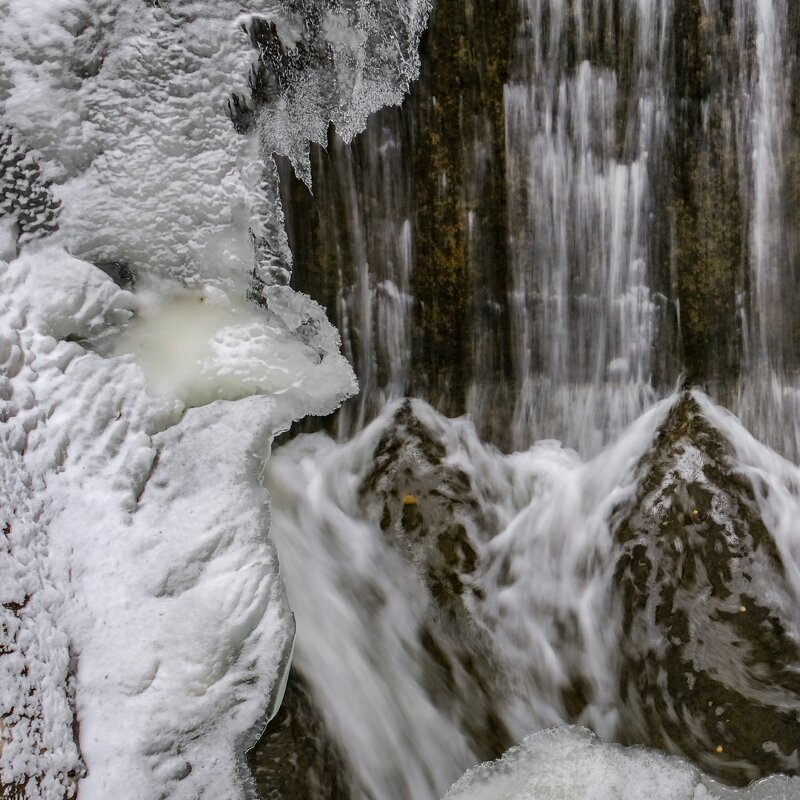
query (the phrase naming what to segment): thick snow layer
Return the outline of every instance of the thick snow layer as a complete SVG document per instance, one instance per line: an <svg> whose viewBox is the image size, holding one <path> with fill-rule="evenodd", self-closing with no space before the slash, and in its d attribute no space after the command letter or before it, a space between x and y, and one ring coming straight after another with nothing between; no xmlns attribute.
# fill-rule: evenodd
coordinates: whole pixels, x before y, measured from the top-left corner
<svg viewBox="0 0 800 800"><path fill-rule="evenodd" d="M194 285L210 277L229 285L243 285L252 257L247 231L263 168L257 142L237 135L224 112L225 98L246 73L251 51L235 19L246 4L226 0L215 2L150 3L113 0L0 0L0 100L4 125L12 127L21 148L33 148L56 197L63 203L58 235L71 252L95 263L125 264L139 277L169 275Z"/></svg>
<svg viewBox="0 0 800 800"><path fill-rule="evenodd" d="M129 319L141 302L91 265L53 246L28 249L12 262L0 262L0 472L4 502L0 514L0 784L27 784L27 797L62 798L81 776L80 798L239 798L245 787L237 754L254 739L258 722L276 706L294 629L269 539L267 499L259 479L272 434L306 413L328 413L355 387L352 373L335 350L338 340L318 306L298 295L275 298L285 341L263 337L216 352L215 370L237 372L239 359L256 359L265 370L273 357L285 381L278 392L201 405L184 412L180 393L157 398L147 392L145 373L135 354L105 357L79 344ZM306 345L287 333L304 327L313 331ZM182 384L200 402L187 372Z"/></svg>
<svg viewBox="0 0 800 800"><path fill-rule="evenodd" d="M447 793L446 800L597 800L714 800L788 800L800 796L800 779L775 776L740 790L724 787L704 775L687 761L642 748L628 748L603 743L587 730L574 726L545 731L529 736L519 745L508 750L501 759L478 766L468 771Z"/></svg>

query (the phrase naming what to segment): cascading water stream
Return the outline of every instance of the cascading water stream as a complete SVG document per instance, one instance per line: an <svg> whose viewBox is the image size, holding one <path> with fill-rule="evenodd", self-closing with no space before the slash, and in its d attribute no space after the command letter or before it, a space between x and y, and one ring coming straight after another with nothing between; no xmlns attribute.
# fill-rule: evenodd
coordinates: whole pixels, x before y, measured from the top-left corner
<svg viewBox="0 0 800 800"><path fill-rule="evenodd" d="M272 527L298 628L294 663L319 716L317 754L334 749L336 784L351 798L436 798L471 763L490 758L533 731L576 723L593 729L607 741L647 744L688 757L722 779L738 784L778 770L796 771L798 689L791 664L797 664L797 611L800 600L800 553L793 525L798 509L800 470L752 438L732 416L700 394L667 398L645 413L611 447L587 461L549 441L508 457L482 444L467 421L445 419L419 400L394 404L352 441L340 446L322 433L304 436L278 450L264 478L272 496ZM258 769L287 754L280 730L273 741L269 731L250 759L264 791L289 788L278 770ZM299 771L293 791L312 798L337 797ZM566 733L566 751L543 769L558 775L574 744ZM615 778L609 778L598 797L614 797ZM613 764L613 751L598 750L599 765ZM292 704L285 711L290 722L300 711Z"/></svg>
<svg viewBox="0 0 800 800"><path fill-rule="evenodd" d="M794 308L797 115L791 89L796 84L796 10L777 0L696 5L652 0L510 3L489 30L477 24L470 6L451 8L442 0L434 12L424 53L432 64L401 109L386 109L369 120L366 132L346 148L332 132L328 152L312 147L313 199L284 173L283 194L299 285L335 312L364 390L340 418L340 435L347 437L378 412L385 400L405 394L422 396L447 413L469 412L481 432L506 449L525 448L538 438L554 436L586 453L596 452L659 397L672 392L683 376L733 408L759 436L791 458L798 453L793 417L798 346L792 331ZM466 76L455 87L436 75L449 68Z"/></svg>
<svg viewBox="0 0 800 800"><path fill-rule="evenodd" d="M651 166L660 164L667 127L665 58L671 2L628 2L615 31L610 29L604 3L577 4L572 10L566 4L537 1L522 4L511 79L505 90L506 142L508 163L512 337L515 365L514 446L523 448L536 438L558 437L586 452L595 452L654 401L651 349L659 316L653 296L653 269L647 248L654 203ZM619 72L596 59L606 35L614 37L626 60Z"/></svg>
<svg viewBox="0 0 800 800"><path fill-rule="evenodd" d="M362 394L339 416L339 445L320 434L288 444L276 454L265 477L274 500L274 530L298 621L296 669L316 710L320 747L335 750L342 781L355 798L435 798L471 759L489 758L532 731L573 722L588 726L608 741L642 743L685 756L732 784L797 767L796 619L800 589L795 528L797 469L748 433L792 459L798 455L795 308L797 161L797 12L782 0L688 3L665 0L519 0L490 34L507 44L506 58L488 45L477 5L439 1L422 47L422 77L401 109L380 111L348 148L330 131L328 152L312 149L313 200L284 173L282 193L300 285L338 308L338 323L362 381ZM685 768L674 796L740 796ZM577 742L566 732L555 745L530 743L527 759L566 758ZM672 394L680 382L702 388L741 417L744 428L704 395ZM470 422L444 419L423 402L388 403L406 394L422 397L447 415L466 412ZM797 786L771 782L752 796L790 796ZM558 775L561 762L544 762L538 775ZM481 435L515 454L507 457L480 442ZM462 77L457 89L440 74L448 68ZM269 732L252 763L271 753Z"/></svg>
<svg viewBox="0 0 800 800"><path fill-rule="evenodd" d="M8 43L0 54L0 358L0 476L7 501L0 516L0 796L243 797L249 792L289 800L435 800L468 768L539 732L497 768L479 770L452 789L451 797L572 797L777 798L800 796L797 778L773 779L746 792L723 786L800 768L800 545L800 470L800 401L796 229L800 196L800 7L787 0L439 0L432 11L423 0L250 0L246 3L0 0L0 26ZM271 437L305 414L327 414L356 388L339 346L358 374L362 390L331 423L337 435L298 436L269 454ZM292 618L267 529L265 486L271 495L271 527L297 629L291 675ZM285 701L244 767L241 756L287 689ZM483 779L507 783L485 796Z"/></svg>

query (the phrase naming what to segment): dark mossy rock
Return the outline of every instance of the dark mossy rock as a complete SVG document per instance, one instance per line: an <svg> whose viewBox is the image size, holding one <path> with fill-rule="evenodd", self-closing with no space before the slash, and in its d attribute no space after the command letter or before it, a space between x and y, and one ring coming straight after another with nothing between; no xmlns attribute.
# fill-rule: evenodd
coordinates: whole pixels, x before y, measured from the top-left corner
<svg viewBox="0 0 800 800"><path fill-rule="evenodd" d="M427 658L425 669L427 687L433 702L457 720L481 759L496 758L512 744L511 736L495 710L503 691L499 665L492 654L489 634L478 624L472 610L481 597L476 578L479 571L481 543L496 534L498 524L479 502L480 492L469 475L449 459L451 446L431 414L418 414L413 401L403 402L375 448L371 470L364 476L359 493L363 503L378 523L387 541L412 563L421 581L421 591L429 594L429 612L418 633Z"/></svg>
<svg viewBox="0 0 800 800"><path fill-rule="evenodd" d="M788 631L800 608L788 582L781 555L760 514L751 482L737 467L728 441L710 424L691 395L685 393L670 411L649 454L643 459L637 496L615 513L614 536L619 551L614 584L621 605L623 627L620 682L621 739L625 742L646 744L689 757L710 773L737 785L774 772L798 773L800 745L800 646Z"/></svg>
<svg viewBox="0 0 800 800"><path fill-rule="evenodd" d="M301 674L292 667L280 711L269 724L266 734L247 755L248 766L255 780L259 797L263 800L346 800L351 797L350 782L344 763L333 741L328 733Z"/></svg>
<svg viewBox="0 0 800 800"><path fill-rule="evenodd" d="M25 787L18 784L0 784L0 800L25 800L26 796Z"/></svg>
<svg viewBox="0 0 800 800"><path fill-rule="evenodd" d="M438 605L451 608L460 603L460 598L479 562L476 550L488 526L474 495L470 477L462 470L446 462L447 447L435 430L419 418L411 401L404 401L380 440L373 457L373 466L362 482L359 493L367 506L381 508L380 527L386 537L412 560Z"/></svg>

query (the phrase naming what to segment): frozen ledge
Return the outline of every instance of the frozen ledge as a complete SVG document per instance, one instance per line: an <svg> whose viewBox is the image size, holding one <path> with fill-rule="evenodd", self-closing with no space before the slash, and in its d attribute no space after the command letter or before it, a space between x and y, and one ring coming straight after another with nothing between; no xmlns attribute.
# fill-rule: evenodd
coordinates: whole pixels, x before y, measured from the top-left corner
<svg viewBox="0 0 800 800"><path fill-rule="evenodd" d="M79 784L81 800L245 797L242 757L279 701L293 637L293 618L287 605L274 547L268 537L268 495L259 481L272 436L306 414L331 412L355 387L352 373L338 354L338 338L329 339L332 349L318 360L339 380L314 380L313 363L303 362L309 373L281 393L214 401L185 411L175 398L156 399L147 389L144 371L131 354L105 358L76 343L128 318L137 302L92 266L52 247L28 252L10 263L0 262L0 453L0 482L7 501L0 513L0 610L0 787L28 787L28 797L74 797ZM320 308L298 296L286 300L285 318L292 302L312 319Z"/></svg>

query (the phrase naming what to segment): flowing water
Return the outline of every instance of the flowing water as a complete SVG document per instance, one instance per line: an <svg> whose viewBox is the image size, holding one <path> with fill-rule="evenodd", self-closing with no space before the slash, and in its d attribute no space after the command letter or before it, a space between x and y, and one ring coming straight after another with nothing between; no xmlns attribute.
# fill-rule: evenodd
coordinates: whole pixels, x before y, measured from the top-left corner
<svg viewBox="0 0 800 800"><path fill-rule="evenodd" d="M419 799L440 796L469 763L493 757L528 733L570 723L585 725L607 740L646 744L685 756L732 784L800 766L796 687L800 548L796 530L798 470L789 460L798 458L797 213L798 13L785 0L521 0L493 10L441 0L434 8L423 50L422 76L401 109L384 109L349 146L331 132L326 150L311 148L312 199L283 167L282 194L298 283L328 305L361 381L361 392L337 416L338 442L321 433L300 437L275 452L264 478L273 498L273 530L298 627L295 661L353 797ZM794 796L797 786L773 785L763 796ZM449 68L462 76L457 89L438 73ZM674 391L681 385L704 389L690 400Z"/></svg>
<svg viewBox="0 0 800 800"><path fill-rule="evenodd" d="M3 506L0 796L244 796L312 800L436 800L468 769L525 741L497 766L470 772L447 796L515 798L797 798L800 779L780 777L741 791L752 779L800 771L800 337L797 332L800 183L800 6L792 0L254 0L245 3L0 0L4 45L0 60L0 277L3 281L3 477L12 501ZM361 385L325 430L289 435L260 470L270 436L307 414L325 414L355 390L341 346ZM284 704L243 767L239 753L286 688ZM265 530L265 485L283 584ZM285 683L293 625L282 584L297 622L291 673Z"/></svg>

